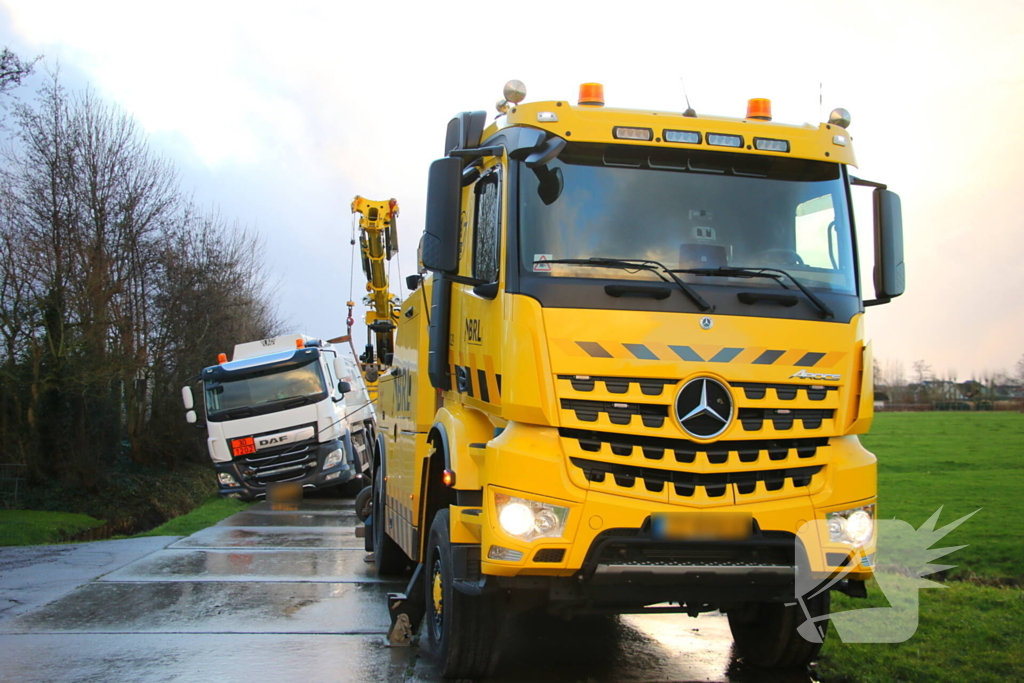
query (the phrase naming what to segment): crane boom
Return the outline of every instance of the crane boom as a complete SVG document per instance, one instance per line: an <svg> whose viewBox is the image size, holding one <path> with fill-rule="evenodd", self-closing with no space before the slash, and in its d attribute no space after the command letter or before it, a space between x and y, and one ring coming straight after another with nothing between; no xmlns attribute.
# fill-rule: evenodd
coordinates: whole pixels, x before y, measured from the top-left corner
<svg viewBox="0 0 1024 683"><path fill-rule="evenodd" d="M367 382L375 385L381 366L387 366L394 349L394 332L397 326L398 312L394 297L389 290L389 281L386 264L398 250L397 231L398 204L395 198L384 201L372 201L357 195L351 203L352 213L359 216L358 225L362 266L366 281L367 296L365 302L368 307L365 320L369 333L365 352L360 357Z"/></svg>

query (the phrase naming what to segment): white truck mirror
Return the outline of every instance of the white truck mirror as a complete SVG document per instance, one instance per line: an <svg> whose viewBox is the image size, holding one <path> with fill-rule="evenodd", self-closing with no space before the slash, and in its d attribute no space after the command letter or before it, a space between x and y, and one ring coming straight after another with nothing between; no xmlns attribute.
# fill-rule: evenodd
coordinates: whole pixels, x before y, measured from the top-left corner
<svg viewBox="0 0 1024 683"><path fill-rule="evenodd" d="M347 377L348 373L343 361L340 357L334 357L333 364L335 375L339 379Z"/></svg>
<svg viewBox="0 0 1024 683"><path fill-rule="evenodd" d="M193 410L188 410L186 414L186 419L187 423L191 424L195 424L197 421L197 413Z"/></svg>
<svg viewBox="0 0 1024 683"><path fill-rule="evenodd" d="M194 407L194 397L190 386L186 386L181 389L182 400L186 410L191 411ZM194 423L194 419L189 421Z"/></svg>

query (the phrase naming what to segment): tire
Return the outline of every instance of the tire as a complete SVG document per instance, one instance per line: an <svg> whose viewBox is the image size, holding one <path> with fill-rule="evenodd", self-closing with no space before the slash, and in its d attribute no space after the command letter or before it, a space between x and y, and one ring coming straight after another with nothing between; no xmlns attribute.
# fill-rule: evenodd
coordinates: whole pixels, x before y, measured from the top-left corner
<svg viewBox="0 0 1024 683"><path fill-rule="evenodd" d="M503 617L495 595L470 596L457 591L454 586L450 535L450 516L447 508L437 513L431 526L425 564L426 598L425 626L428 645L431 655L438 663L445 678L479 678L490 674L497 660L498 650L497 644Z"/></svg>
<svg viewBox="0 0 1024 683"><path fill-rule="evenodd" d="M385 531L385 521L383 493L384 485L382 468L378 467L374 476L374 484L372 488L373 534L375 563L378 575L393 575L403 573L408 565L409 560L402 549Z"/></svg>
<svg viewBox="0 0 1024 683"><path fill-rule="evenodd" d="M817 657L827 636L829 623L827 619L817 622L825 627L821 643L813 643L804 639L796 630L807 618L799 604L787 605L780 603L750 603L740 610L729 610L728 619L738 655L747 663L761 668L786 668L806 666ZM811 618L828 614L830 602L828 590L821 595L804 600Z"/></svg>
<svg viewBox="0 0 1024 683"><path fill-rule="evenodd" d="M356 514L360 522L365 522L372 512L373 487L364 487L356 496L354 505Z"/></svg>

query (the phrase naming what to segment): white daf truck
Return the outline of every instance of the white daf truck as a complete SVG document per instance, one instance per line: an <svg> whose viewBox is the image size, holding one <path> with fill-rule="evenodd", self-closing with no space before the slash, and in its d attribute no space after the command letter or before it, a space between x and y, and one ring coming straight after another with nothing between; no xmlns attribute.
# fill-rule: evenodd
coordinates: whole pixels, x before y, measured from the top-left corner
<svg viewBox="0 0 1024 683"><path fill-rule="evenodd" d="M221 496L250 500L266 496L268 485L291 481L306 490L372 482L370 446L374 443L374 410L368 399L363 381L348 346L335 346L297 333L236 345L231 362L221 353L218 364L205 368L200 374L209 452L215 468ZM188 423L201 427L191 386L181 389Z"/></svg>

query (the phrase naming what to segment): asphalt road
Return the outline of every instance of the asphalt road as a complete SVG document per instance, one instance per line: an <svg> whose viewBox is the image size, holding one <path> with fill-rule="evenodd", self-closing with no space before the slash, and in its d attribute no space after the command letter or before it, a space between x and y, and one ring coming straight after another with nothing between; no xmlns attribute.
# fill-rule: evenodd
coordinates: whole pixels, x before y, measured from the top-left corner
<svg viewBox="0 0 1024 683"><path fill-rule="evenodd" d="M187 538L151 540L156 549L134 546L138 560L76 566L74 550L61 557L73 576L49 594L31 591L32 585L52 583L53 558L34 563L24 549L0 549L0 585L18 552L21 562L15 562L26 595L34 595L38 606L17 601L10 611L0 613L0 682L124 681L155 682L189 681L303 683L373 681L412 683L441 680L427 658L415 648L387 648L384 636L389 624L385 595L404 585L379 581L354 529L357 522L351 501L304 500L295 511L274 510L263 502ZM747 670L733 658L728 626L723 616L641 615L566 621L530 615L510 623L494 682L585 681L589 683L659 681L757 681L801 683L812 681L805 673L768 677L764 672ZM68 582L107 568L114 569L71 591ZM62 547L90 547L92 557L113 541Z"/></svg>

